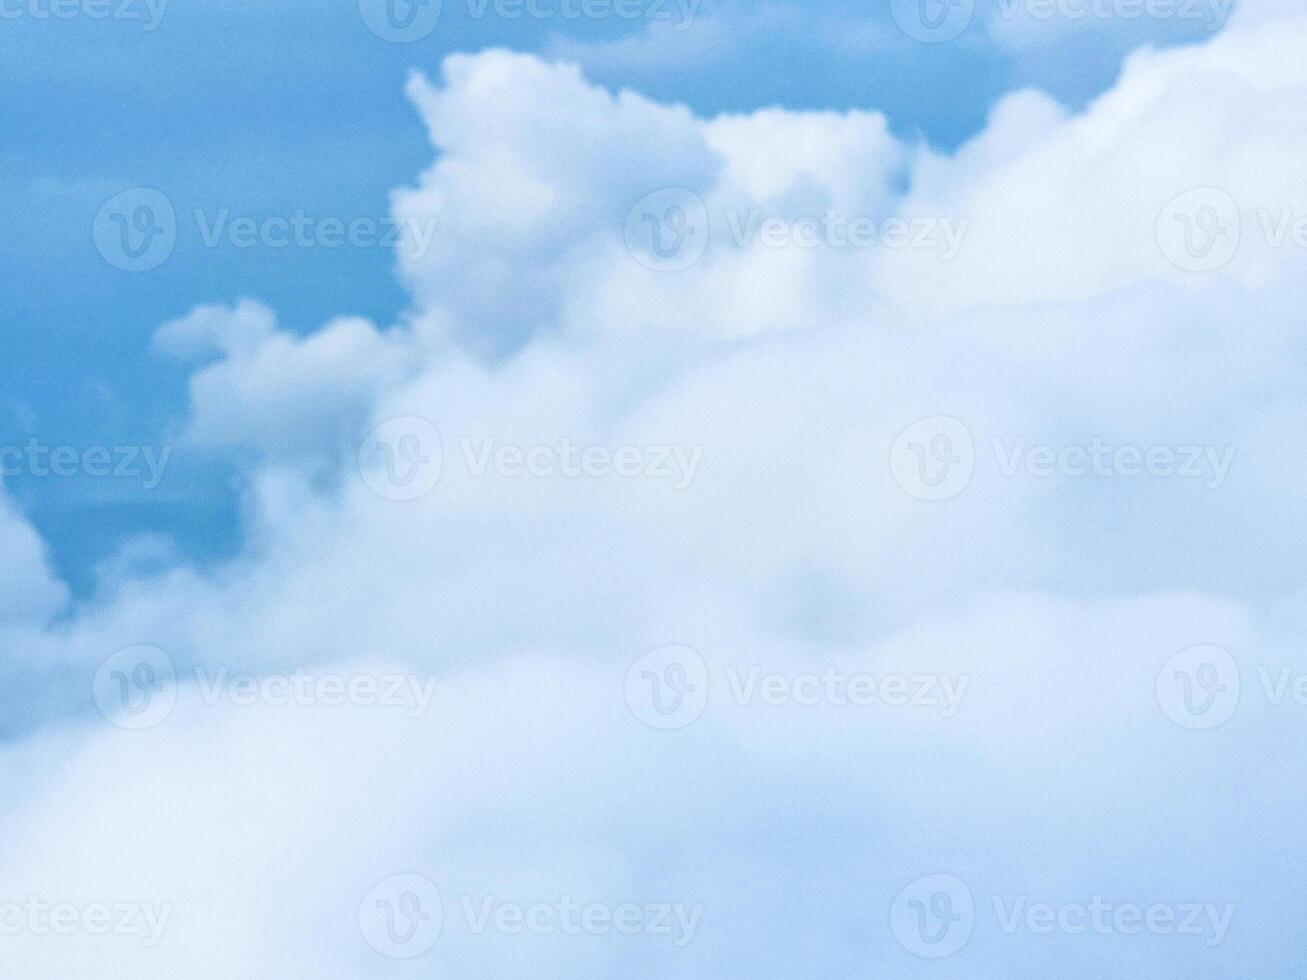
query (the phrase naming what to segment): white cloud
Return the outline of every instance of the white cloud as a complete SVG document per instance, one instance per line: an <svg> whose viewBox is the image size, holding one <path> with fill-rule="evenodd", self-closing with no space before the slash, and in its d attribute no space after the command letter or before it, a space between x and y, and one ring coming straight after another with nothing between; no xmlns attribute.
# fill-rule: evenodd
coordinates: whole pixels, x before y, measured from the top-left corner
<svg viewBox="0 0 1307 980"><path fill-rule="evenodd" d="M1221 948L1002 935L990 914L970 946L932 976L1044 976L1051 956L1088 974L1229 971L1249 961L1292 963L1298 782L1299 717L1258 692L1257 666L1301 666L1301 524L1295 512L1307 473L1289 449L1302 425L1300 255L1250 242L1225 269L1200 276L1168 265L1152 231L1165 202L1191 186L1219 185L1248 207L1299 208L1301 67L1307 20L1225 34L1207 47L1136 55L1116 88L1078 117L1029 91L1005 99L985 133L948 159L893 139L879 114L768 111L714 119L590 85L578 71L499 51L448 59L439 86L415 76L408 86L440 155L416 186L394 194L396 217L439 218L434 248L400 266L414 296L413 321L386 331L350 318L295 338L258 304L202 308L159 331L159 347L181 357L218 356L195 373L188 432L198 443L257 447L246 554L228 567L127 582L54 632L27 631L34 662L65 664L69 696L48 713L88 709L94 667L114 649L145 642L167 650L177 668L400 670L438 676L437 702L419 719L362 708L208 707L188 680L168 721L146 732L117 731L85 710L56 747L36 736L5 750L0 785L23 804L6 815L0 895L174 903L170 930L157 949L85 936L56 944L28 933L8 940L7 962L51 976L228 976L389 977L407 969L372 953L354 924L361 896L386 875L417 871L441 885L447 932L411 975L576 976L918 975L885 926L889 901L911 877L943 870L969 879L977 895L1027 893L1033 901L1225 901L1238 905L1237 928ZM697 939L681 951L655 938L472 935L457 918L460 896L704 904ZM816 670L969 678L959 713L732 702L729 669L797 675ZM851 217L965 216L968 236L955 260L907 248L779 247L730 240L731 214L796 219L827 208ZM1003 470L1014 445L1082 446L1096 439L1116 446L1236 450L1222 479ZM647 730L622 701L624 673L642 652L672 642L699 649L713 681L703 718L680 732ZM1179 649L1221 644L1243 665L1244 701L1226 728L1198 733L1169 722L1154 689L1159 670ZM370 426L413 415L430 420L441 434L439 482L420 500L391 500L355 470L354 448ZM713 235L701 260L675 273L651 268L629 251L622 230L634 203L668 186L699 195ZM890 448L911 423L939 415L961 420L973 440L974 473L950 500L924 501L904 491ZM702 459L687 486L657 474L529 472L522 461L565 442L578 451L681 449ZM396 440L389 464L433 466L431 445ZM520 452L519 465L476 463L486 444ZM304 463L333 467L339 480L323 490ZM45 763L52 777L39 787L17 774Z"/></svg>

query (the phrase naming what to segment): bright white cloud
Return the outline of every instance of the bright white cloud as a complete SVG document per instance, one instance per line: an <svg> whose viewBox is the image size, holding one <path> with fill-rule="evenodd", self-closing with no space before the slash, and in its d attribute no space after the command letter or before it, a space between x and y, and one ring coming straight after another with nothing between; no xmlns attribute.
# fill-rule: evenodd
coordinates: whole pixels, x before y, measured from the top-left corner
<svg viewBox="0 0 1307 980"><path fill-rule="evenodd" d="M387 331L347 318L298 339L257 303L202 308L158 331L161 350L198 359L187 432L200 444L257 448L246 553L229 567L126 582L53 632L26 630L37 663L64 665L69 697L47 713L83 711L66 740L13 743L0 766L17 806L5 816L0 896L172 904L164 940L150 950L126 937L8 937L7 962L55 976L265 976L687 976L833 975L1044 976L1054 960L1084 973L1235 972L1249 961L1292 963L1301 706L1261 682L1303 670L1298 500L1307 472L1291 451L1303 416L1298 249L1259 240L1258 208L1307 212L1297 184L1306 18L1261 24L1251 19L1204 47L1137 54L1114 89L1079 116L1030 91L1009 96L980 136L949 159L893 138L879 114L768 111L713 119L589 84L578 70L500 51L448 59L439 84L416 75L408 86L439 156L393 200L396 217L438 221L432 249L399 255L416 304L410 322ZM1178 936L1004 935L989 900L1234 903L1234 927L1211 949ZM403 672L438 679L434 703L418 718L374 707L204 704L210 670L292 673L297 667L350 675ZM659 934L511 936L470 932L460 899L559 901L703 905L693 941L680 948ZM886 926L890 901L909 879L941 870L968 880L978 901L976 934L964 952L937 964L913 959ZM389 874L426 874L445 897L445 932L428 958L405 965L372 952L355 923L362 896ZM183 682L170 718L143 733L113 728L93 713L90 676L108 653L141 642L166 650ZM645 651L673 642L701 651L711 688L701 719L675 732L649 730L622 699L626 670ZM1221 187L1243 209L1241 248L1222 269L1202 274L1175 267L1154 232L1168 201L1192 187ZM950 714L928 705L780 704L737 695L752 670L781 677L780 700L806 675L946 677L959 697ZM1192 731L1168 718L1185 705L1155 686L1167 658L1199 643L1226 647L1243 668L1239 711L1219 731ZM736 234L754 219L782 232L826 214L886 233L888 221L965 221L959 251ZM705 245L698 260L669 272L625 234L636 203L668 187L683 195L648 205L656 226L675 202ZM929 418L964 425L969 479L941 469ZM427 495L404 502L408 481L433 479ZM44 763L52 777L39 787L19 774Z"/></svg>

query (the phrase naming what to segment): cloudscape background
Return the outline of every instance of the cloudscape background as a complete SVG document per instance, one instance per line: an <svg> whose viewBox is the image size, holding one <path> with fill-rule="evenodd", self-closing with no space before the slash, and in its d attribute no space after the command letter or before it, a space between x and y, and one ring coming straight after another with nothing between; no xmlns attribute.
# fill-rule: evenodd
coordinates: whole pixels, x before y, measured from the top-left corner
<svg viewBox="0 0 1307 980"><path fill-rule="evenodd" d="M3 380L0 434L0 977L1299 977L1305 956L1302 734L1307 720L1303 303L1307 268L1307 11L1275 0L625 4L507 6L502 2L165 5L0 1Z"/></svg>

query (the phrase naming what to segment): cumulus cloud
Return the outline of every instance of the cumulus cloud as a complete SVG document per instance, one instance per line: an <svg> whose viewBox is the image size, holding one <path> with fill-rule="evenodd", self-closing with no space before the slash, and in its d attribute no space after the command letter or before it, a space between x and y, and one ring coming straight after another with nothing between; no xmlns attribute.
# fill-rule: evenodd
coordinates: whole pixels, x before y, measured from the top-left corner
<svg viewBox="0 0 1307 980"><path fill-rule="evenodd" d="M1011 94L977 138L949 157L895 137L880 113L766 111L710 118L588 82L580 70L498 50L447 59L440 79L408 83L438 156L393 202L396 217L437 221L432 249L398 251L414 310L393 329L345 318L298 338L257 302L200 308L157 332L160 351L197 362L186 430L198 445L254 447L246 551L230 565L126 580L52 630L9 616L27 663L54 667L58 697L29 704L0 760L5 798L0 899L168 906L160 940L22 930L3 939L14 970L56 977L252 976L764 976L768 975L1045 976L1054 962L1084 974L1235 973L1254 960L1282 973L1295 961L1299 717L1290 685L1303 668L1298 498L1307 473L1287 447L1302 427L1300 250L1260 238L1259 210L1300 210L1302 46L1307 20L1248 18L1203 47L1137 54L1114 89L1079 115L1032 91ZM1006 932L994 904L1092 902L1212 903L1235 908L1222 937ZM976 902L973 937L948 960L920 960L889 925L891 904L908 881L940 871L966 881ZM693 935L476 928L483 902L697 908ZM1215 187L1237 203L1243 240L1220 269L1187 269L1158 223L1180 194ZM303 673L435 680L434 700L417 713L314 696L277 704L259 684ZM391 958L404 942L365 923L393 875L424 875L442 895L442 936L419 959ZM1239 669L1213 697L1243 692L1225 725L1208 731L1172 686L1182 650L1227 649ZM166 698L167 715L144 727L100 709L136 687ZM659 731L650 682L699 698L698 717ZM699 652L675 663L627 673L641 655L670 643ZM848 678L872 685L874 703L850 703ZM631 230L679 236L667 255Z"/></svg>

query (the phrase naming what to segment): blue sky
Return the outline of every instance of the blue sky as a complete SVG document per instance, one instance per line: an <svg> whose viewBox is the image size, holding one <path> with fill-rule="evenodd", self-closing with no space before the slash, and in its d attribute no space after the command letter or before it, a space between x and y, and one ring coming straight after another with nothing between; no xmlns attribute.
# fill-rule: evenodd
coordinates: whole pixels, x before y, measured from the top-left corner
<svg viewBox="0 0 1307 980"><path fill-rule="evenodd" d="M205 248L191 210L255 217L295 214L384 218L391 190L411 181L432 155L402 88L410 69L433 70L445 54L495 46L587 60L592 79L613 89L630 86L659 101L683 102L702 116L774 106L792 109L873 109L885 112L895 133L946 150L978 132L997 97L1022 85L1038 85L1071 107L1083 106L1115 78L1123 54L1144 37L1163 43L1208 36L1203 22L1135 22L1075 33L1032 52L1006 50L986 35L983 4L965 35L947 44L925 44L905 36L880 4L704 4L690 22L642 57L603 44L643 39L646 25L639 20L476 16L467 3L445 3L437 29L415 44L387 43L367 30L354 2L331 0L307 12L289 3L165 5L154 30L144 2L125 8L136 20L20 17L0 23L6 97L0 109L0 216L7 231L0 248L7 272L0 284L0 316L5 323L0 438L19 444L36 434L51 445L159 444L184 408L186 368L152 354L147 341L157 326L198 304L253 296L279 311L287 329L307 332L340 312L391 323L407 302L387 248ZM11 479L10 488L47 539L61 573L82 592L91 586L90 570L130 534L162 533L199 560L231 555L238 545L236 476L217 454L177 452L164 483L146 498L103 481ZM105 198L132 185L159 188L184 218L177 248L164 265L146 274L124 275L104 262L92 247L89 225Z"/></svg>

